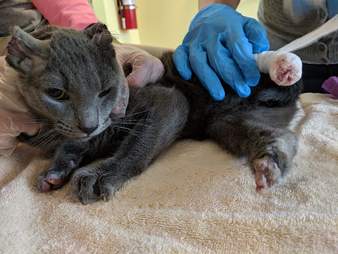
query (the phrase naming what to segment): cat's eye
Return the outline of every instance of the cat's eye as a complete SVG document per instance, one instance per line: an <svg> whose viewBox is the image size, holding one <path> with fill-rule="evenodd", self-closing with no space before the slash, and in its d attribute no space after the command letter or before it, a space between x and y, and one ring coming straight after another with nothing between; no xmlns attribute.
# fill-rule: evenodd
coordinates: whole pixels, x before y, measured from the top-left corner
<svg viewBox="0 0 338 254"><path fill-rule="evenodd" d="M99 94L100 99L101 98L109 94L112 89L111 87L103 91Z"/></svg>
<svg viewBox="0 0 338 254"><path fill-rule="evenodd" d="M63 90L55 88L50 88L46 90L46 94L50 97L56 100L61 100L59 101L66 100L69 98L67 94Z"/></svg>

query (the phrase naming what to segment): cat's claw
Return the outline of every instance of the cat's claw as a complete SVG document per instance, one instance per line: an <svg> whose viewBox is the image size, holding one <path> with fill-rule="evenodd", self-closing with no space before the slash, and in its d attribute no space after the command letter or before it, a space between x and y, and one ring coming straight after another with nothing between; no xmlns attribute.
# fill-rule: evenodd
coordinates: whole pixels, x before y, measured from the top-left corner
<svg viewBox="0 0 338 254"><path fill-rule="evenodd" d="M259 159L254 160L253 162L253 166L255 174L256 188L257 192L267 188L272 186L276 183L277 183L281 176L281 172L277 164L271 157L267 156L264 157Z"/></svg>

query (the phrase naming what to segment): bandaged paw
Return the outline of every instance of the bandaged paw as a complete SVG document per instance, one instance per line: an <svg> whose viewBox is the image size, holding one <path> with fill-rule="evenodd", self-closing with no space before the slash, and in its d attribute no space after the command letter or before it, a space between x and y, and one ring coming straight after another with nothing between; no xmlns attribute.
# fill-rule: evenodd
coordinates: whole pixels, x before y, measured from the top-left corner
<svg viewBox="0 0 338 254"><path fill-rule="evenodd" d="M255 55L256 60L259 70L264 73L269 73L270 77L277 85L284 86L289 86L294 84L301 78L302 72L302 63L299 57L292 53L289 53L306 47L317 41L321 38L326 36L333 32L337 31L338 23L338 14L332 18L328 21L313 31L295 40L284 46L276 51L269 51L258 54Z"/></svg>
<svg viewBox="0 0 338 254"><path fill-rule="evenodd" d="M282 53L274 51L266 51L255 55L256 60L259 70L263 73L268 73L272 81L274 81L277 85L282 86L290 86L294 84L299 81L302 75L302 62L300 58L296 55L292 53Z"/></svg>

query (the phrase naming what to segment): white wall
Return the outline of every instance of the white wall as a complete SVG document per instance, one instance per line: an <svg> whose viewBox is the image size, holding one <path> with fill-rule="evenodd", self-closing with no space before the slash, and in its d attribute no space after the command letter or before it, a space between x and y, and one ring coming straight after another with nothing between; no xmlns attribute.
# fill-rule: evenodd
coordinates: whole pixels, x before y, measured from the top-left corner
<svg viewBox="0 0 338 254"><path fill-rule="evenodd" d="M174 48L179 45L187 31L190 22L193 16L198 10L198 0L136 0L137 6L138 30L131 30L126 32L120 30L115 0L91 0L95 11L100 20L107 24L112 32L116 34L117 38L122 42L156 46L170 48ZM258 0L242 0L238 9L242 14L247 16L256 17L258 5Z"/></svg>

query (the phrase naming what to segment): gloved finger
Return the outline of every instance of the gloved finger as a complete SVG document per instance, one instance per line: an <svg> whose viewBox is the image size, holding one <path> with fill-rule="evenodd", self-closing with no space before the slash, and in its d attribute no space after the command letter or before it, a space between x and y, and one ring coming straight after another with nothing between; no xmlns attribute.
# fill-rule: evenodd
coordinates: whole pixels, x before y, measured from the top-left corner
<svg viewBox="0 0 338 254"><path fill-rule="evenodd" d="M208 63L207 54L204 50L203 52L202 47L196 46L194 50L194 54L191 54L189 58L192 69L202 84L208 91L214 100L218 101L223 100L225 96L225 92L219 79L215 72L211 68Z"/></svg>
<svg viewBox="0 0 338 254"><path fill-rule="evenodd" d="M190 67L189 56L189 50L188 46L184 45L180 45L175 51L173 55L173 60L177 70L181 77L185 80L190 80L192 76L191 65ZM192 53L191 51L190 54Z"/></svg>
<svg viewBox="0 0 338 254"><path fill-rule="evenodd" d="M158 59L150 55L139 55L128 62L130 63L132 67L132 71L127 77L127 81L130 86L136 86L141 87L149 83L151 83L155 82L160 78L161 78L164 72L164 68L162 62Z"/></svg>
<svg viewBox="0 0 338 254"><path fill-rule="evenodd" d="M221 42L220 35L215 39L215 43L210 43L211 46L207 48L209 62L212 67L224 81L226 83L231 86L234 91L241 97L245 97L249 96L251 92L250 87L246 84L244 80L241 72L237 64L233 60L230 55L230 52L225 48Z"/></svg>
<svg viewBox="0 0 338 254"><path fill-rule="evenodd" d="M254 54L261 53L261 52L269 50L269 42L266 31L262 25L256 20L252 18L248 18L243 27L243 29L249 41L252 45Z"/></svg>
<svg viewBox="0 0 338 254"><path fill-rule="evenodd" d="M237 28L233 28L231 32L227 34L223 34L223 39L234 61L239 67L241 71L244 78L245 83L250 86L256 86L260 78L260 73L254 58L252 45L247 39L241 26L237 26ZM230 35L231 39L227 39Z"/></svg>

